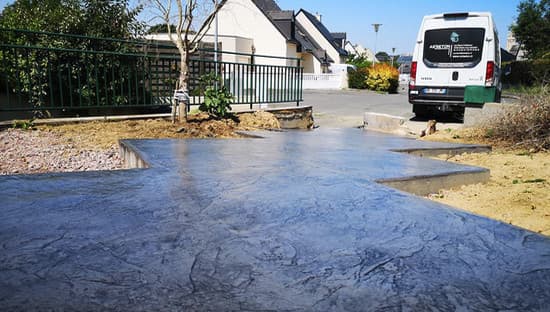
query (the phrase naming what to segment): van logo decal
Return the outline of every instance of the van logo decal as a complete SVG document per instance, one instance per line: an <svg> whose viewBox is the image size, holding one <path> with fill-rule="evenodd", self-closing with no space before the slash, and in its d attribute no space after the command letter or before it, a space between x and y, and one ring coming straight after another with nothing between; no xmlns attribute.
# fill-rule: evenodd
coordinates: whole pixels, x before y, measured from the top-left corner
<svg viewBox="0 0 550 312"><path fill-rule="evenodd" d="M458 33L454 32L452 32L450 38L450 40L454 43L458 43L460 38L458 37L460 37Z"/></svg>

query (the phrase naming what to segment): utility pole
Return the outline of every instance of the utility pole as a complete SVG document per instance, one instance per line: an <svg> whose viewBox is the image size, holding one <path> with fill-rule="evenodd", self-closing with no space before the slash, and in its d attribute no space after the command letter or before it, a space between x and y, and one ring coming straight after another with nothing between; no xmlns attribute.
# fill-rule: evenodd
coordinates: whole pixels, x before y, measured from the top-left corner
<svg viewBox="0 0 550 312"><path fill-rule="evenodd" d="M379 29L382 24L378 23L372 24L372 27L373 25L376 36L375 39L375 43L374 56L375 54L373 65L374 67L374 62L375 64L377 60L376 56L377 52L377 38Z"/></svg>
<svg viewBox="0 0 550 312"><path fill-rule="evenodd" d="M396 48L394 46L392 49L391 64L393 68L394 62L394 60Z"/></svg>

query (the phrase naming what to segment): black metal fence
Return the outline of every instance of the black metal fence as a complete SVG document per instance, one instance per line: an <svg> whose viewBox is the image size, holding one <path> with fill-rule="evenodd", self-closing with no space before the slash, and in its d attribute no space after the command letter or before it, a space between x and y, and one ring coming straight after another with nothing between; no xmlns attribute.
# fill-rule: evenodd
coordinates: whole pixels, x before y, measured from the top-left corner
<svg viewBox="0 0 550 312"><path fill-rule="evenodd" d="M179 73L179 56L173 45L162 44L158 42L132 41L10 29L0 29L0 112L17 111L79 112L102 112L102 108L115 113L120 109L157 108L169 109L172 104L174 90ZM216 74L234 97L233 104L246 104L271 103L294 103L298 106L302 98L302 82L303 70L298 59L219 51L217 61L213 56L212 50L203 50L191 57L189 94L191 106L200 104L204 101L203 93L205 86L201 82L201 77L208 74ZM232 56L240 61L226 61Z"/></svg>

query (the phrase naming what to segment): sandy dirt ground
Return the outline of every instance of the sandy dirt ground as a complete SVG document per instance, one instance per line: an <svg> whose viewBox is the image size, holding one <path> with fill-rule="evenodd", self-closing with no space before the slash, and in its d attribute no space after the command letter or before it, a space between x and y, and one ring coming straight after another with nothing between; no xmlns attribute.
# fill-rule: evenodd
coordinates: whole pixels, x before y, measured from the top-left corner
<svg viewBox="0 0 550 312"><path fill-rule="evenodd" d="M439 131L434 135L426 137L426 140L468 143L489 144L493 145L493 152L488 154L464 154L451 157L447 155L441 155L437 158L442 160L487 168L491 170L491 177L488 183L464 186L454 189L441 191L427 197L433 200L477 214L495 219L545 235L550 236L550 153L546 152L532 153L507 147L501 147L499 142L492 142L476 138L474 130L465 130Z"/></svg>
<svg viewBox="0 0 550 312"><path fill-rule="evenodd" d="M118 140L122 139L173 138L234 138L243 137L238 131L251 131L259 129L273 129L280 128L279 122L271 113L260 111L252 113L239 114L235 119L219 120L211 118L205 113L190 115L187 121L179 123L173 123L165 119L130 120L109 122L99 121L83 123L60 125L47 125L39 126L38 129L42 131L54 132L62 135L74 144L87 148L98 148L103 149L114 146L118 146Z"/></svg>

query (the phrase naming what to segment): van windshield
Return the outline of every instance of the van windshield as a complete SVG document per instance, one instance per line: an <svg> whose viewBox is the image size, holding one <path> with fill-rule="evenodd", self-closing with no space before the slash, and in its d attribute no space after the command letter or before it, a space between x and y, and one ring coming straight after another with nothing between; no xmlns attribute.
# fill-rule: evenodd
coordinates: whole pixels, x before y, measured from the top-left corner
<svg viewBox="0 0 550 312"><path fill-rule="evenodd" d="M423 58L424 63L429 67L436 68L471 68L476 66L481 60L483 49L483 45L485 33L485 29L481 28L451 28L447 29L441 29L429 30L425 32Z"/></svg>

